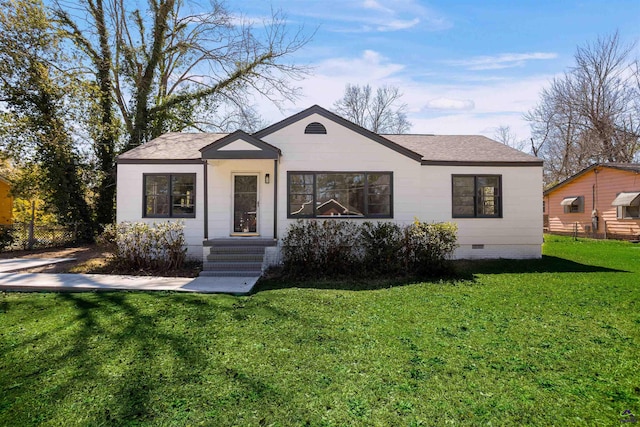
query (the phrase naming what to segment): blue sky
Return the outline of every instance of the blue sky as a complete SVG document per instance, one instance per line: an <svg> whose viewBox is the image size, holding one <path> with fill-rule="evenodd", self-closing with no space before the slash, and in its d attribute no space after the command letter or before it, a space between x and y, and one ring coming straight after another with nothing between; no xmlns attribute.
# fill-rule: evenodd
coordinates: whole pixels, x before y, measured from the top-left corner
<svg viewBox="0 0 640 427"><path fill-rule="evenodd" d="M529 127L521 115L536 105L540 92L554 76L560 75L572 65L576 47L618 30L624 44L640 40L640 0L584 1L516 1L447 0L435 1L397 0L272 0L250 0L227 4L235 12L241 12L246 18L259 21L270 14L270 8L282 9L292 30L303 24L307 32L317 31L311 42L295 55L295 62L312 66L314 73L298 83L304 96L294 104L285 103L283 113L263 100L257 102L261 115L271 123L315 103L329 109L341 96L347 83L398 86L407 105L413 133L460 134L481 134L492 136L497 126L508 124L520 139L529 139ZM633 54L640 56L637 46Z"/></svg>

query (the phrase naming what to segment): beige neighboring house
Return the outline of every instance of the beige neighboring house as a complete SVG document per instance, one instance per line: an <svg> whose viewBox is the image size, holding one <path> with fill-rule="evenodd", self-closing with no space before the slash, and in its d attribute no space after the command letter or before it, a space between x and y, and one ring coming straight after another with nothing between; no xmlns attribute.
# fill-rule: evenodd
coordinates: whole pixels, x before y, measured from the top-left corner
<svg viewBox="0 0 640 427"><path fill-rule="evenodd" d="M545 229L557 233L574 233L592 235L600 237L631 239L640 239L640 164L628 163L604 163L591 165L560 183L544 191L543 205Z"/></svg>
<svg viewBox="0 0 640 427"><path fill-rule="evenodd" d="M392 221L406 225L417 218L423 221L453 221L459 226L457 258L541 258L542 224L539 202L542 196L542 163L539 159L482 136L378 135L318 106L313 106L253 134L238 131L228 134L168 133L118 156L117 221L154 221L183 220L189 253L208 262L214 259L212 247L263 241L272 244L266 264L276 262L279 241L291 223L304 218L362 221Z"/></svg>

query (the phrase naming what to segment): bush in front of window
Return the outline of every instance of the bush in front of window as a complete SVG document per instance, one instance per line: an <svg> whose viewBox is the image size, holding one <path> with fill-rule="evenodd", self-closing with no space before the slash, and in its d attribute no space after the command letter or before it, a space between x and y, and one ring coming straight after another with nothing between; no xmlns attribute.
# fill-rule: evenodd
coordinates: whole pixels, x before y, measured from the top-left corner
<svg viewBox="0 0 640 427"><path fill-rule="evenodd" d="M150 224L142 222L124 222L114 225L108 225L98 239L98 243L107 248L114 254L114 262L124 269L135 270L151 270L157 272L170 271L180 269L186 260L186 253L184 233L184 223L180 221L167 222Z"/></svg>
<svg viewBox="0 0 640 427"><path fill-rule="evenodd" d="M449 272L449 261L457 245L457 225L452 223L429 223L417 221L407 226L403 226L389 222L366 222L359 224L351 221L313 220L299 220L290 226L282 241L284 272L289 275L303 277L320 277L334 275L436 276Z"/></svg>
<svg viewBox="0 0 640 427"><path fill-rule="evenodd" d="M360 243L362 247L362 260L365 271L382 274L399 274L406 270L402 254L405 241L404 237L405 233L404 228L397 224L392 222L364 222L361 227L360 236Z"/></svg>
<svg viewBox="0 0 640 427"><path fill-rule="evenodd" d="M414 272L419 275L439 275L448 272L449 268L448 261L455 250L458 246L457 241L457 224L453 223L427 223L416 220L404 229L405 241L403 248L403 253L406 270Z"/></svg>
<svg viewBox="0 0 640 427"><path fill-rule="evenodd" d="M299 220L290 226L282 242L284 265L287 272L295 276L321 276L330 268L333 274L348 274L355 268L359 267L358 244L357 239L359 232L357 224L349 221L331 221Z"/></svg>

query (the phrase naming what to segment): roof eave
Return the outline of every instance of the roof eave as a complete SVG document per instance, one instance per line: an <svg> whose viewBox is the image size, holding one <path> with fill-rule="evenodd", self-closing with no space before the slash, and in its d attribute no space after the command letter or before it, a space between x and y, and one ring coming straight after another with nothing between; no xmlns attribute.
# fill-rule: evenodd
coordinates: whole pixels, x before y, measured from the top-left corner
<svg viewBox="0 0 640 427"><path fill-rule="evenodd" d="M496 167L500 166L507 167L543 167L543 161L471 161L449 160L422 160L421 165L442 166L492 166Z"/></svg>
<svg viewBox="0 0 640 427"><path fill-rule="evenodd" d="M203 160L199 158L195 159L158 159L123 158L119 157L115 159L117 164L202 164Z"/></svg>

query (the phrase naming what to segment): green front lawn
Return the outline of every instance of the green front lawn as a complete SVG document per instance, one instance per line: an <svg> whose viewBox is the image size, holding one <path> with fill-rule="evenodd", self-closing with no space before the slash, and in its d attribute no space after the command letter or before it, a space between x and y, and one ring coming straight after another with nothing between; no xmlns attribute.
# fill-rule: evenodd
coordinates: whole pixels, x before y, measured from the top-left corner
<svg viewBox="0 0 640 427"><path fill-rule="evenodd" d="M497 261L461 265L463 279L428 283L405 283L389 288L382 282L305 284L266 282L256 294L248 297L193 295L172 293L0 294L0 425L116 425L401 426L456 424L529 425L615 425L640 417L640 245L547 236L544 260L527 262Z"/></svg>

